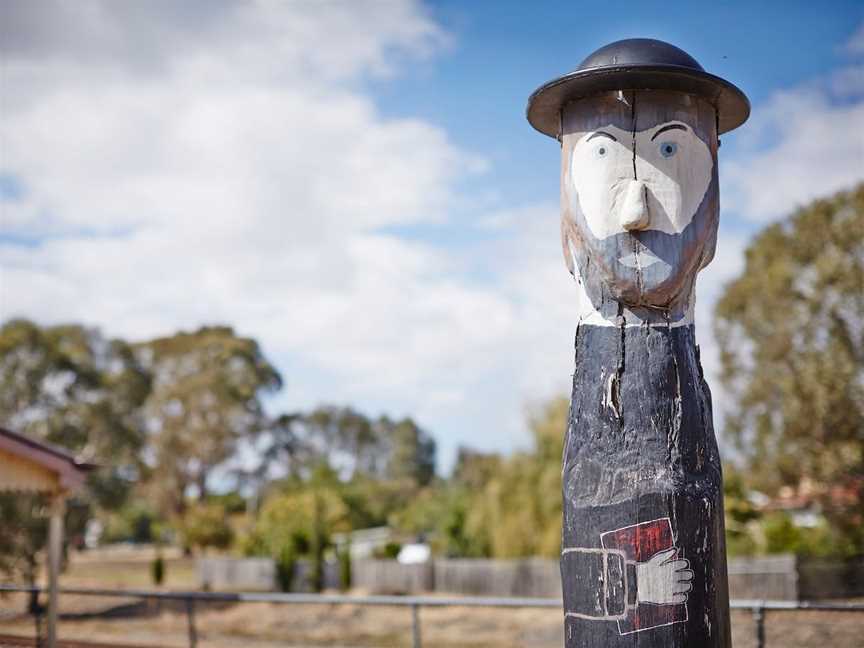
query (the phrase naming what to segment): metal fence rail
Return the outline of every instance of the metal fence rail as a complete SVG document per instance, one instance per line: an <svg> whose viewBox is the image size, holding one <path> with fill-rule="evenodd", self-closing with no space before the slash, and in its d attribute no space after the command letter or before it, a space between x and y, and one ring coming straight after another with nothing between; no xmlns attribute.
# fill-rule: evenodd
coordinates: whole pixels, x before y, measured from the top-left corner
<svg viewBox="0 0 864 648"><path fill-rule="evenodd" d="M179 601L185 603L190 648L197 648L197 629L195 623L195 602L275 603L282 604L344 604L378 606L410 607L412 615L412 648L422 648L420 607L483 607L506 608L561 608L563 602L556 598L439 597L423 596L357 596L342 594L333 594L214 592L181 591L167 592L131 589L62 588L59 593L71 595ZM757 648L765 648L765 619L767 612L804 610L850 612L864 612L864 603L834 603L758 600L731 600L730 607L736 610L750 610L753 616ZM41 593L43 589L0 584L0 592Z"/></svg>

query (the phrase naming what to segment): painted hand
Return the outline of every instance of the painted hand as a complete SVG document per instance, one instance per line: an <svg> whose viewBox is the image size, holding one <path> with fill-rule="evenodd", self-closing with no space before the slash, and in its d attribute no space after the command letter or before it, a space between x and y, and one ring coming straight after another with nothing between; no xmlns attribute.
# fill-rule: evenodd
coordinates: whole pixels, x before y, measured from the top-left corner
<svg viewBox="0 0 864 648"><path fill-rule="evenodd" d="M694 573L689 567L689 561L685 559L675 559L676 550L674 547L657 553L647 561L636 564L637 598L639 603L670 604L677 604L684 603L687 599L687 594L692 588L692 581Z"/></svg>

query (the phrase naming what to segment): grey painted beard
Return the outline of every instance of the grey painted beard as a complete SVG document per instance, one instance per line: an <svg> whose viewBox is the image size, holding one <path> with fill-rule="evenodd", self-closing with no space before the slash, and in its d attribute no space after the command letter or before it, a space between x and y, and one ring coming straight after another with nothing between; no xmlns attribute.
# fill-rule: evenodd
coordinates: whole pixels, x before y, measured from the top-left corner
<svg viewBox="0 0 864 648"><path fill-rule="evenodd" d="M632 308L658 309L667 311L666 315L674 318L682 316L691 297L696 275L713 257L716 241L718 221L716 191L709 190L692 220L680 234L670 234L657 230L645 230L621 233L600 239L593 237L576 200L572 210L580 243L573 252L575 262L589 297L597 310L606 316L613 315L617 305L609 303L610 299Z"/></svg>

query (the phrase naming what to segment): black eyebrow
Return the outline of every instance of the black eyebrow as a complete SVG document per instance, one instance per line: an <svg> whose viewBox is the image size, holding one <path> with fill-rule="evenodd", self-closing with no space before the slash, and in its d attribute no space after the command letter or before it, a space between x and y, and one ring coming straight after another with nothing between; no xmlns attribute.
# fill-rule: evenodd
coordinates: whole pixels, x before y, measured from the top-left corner
<svg viewBox="0 0 864 648"><path fill-rule="evenodd" d="M604 136L609 138L614 141L617 141L617 138L616 138L612 135L604 131L596 131L585 141L589 141L594 138L600 136Z"/></svg>
<svg viewBox="0 0 864 648"><path fill-rule="evenodd" d="M686 131L687 127L683 125L679 124L670 124L661 128L652 136L651 141L652 141L663 132L675 129L678 129Z"/></svg>

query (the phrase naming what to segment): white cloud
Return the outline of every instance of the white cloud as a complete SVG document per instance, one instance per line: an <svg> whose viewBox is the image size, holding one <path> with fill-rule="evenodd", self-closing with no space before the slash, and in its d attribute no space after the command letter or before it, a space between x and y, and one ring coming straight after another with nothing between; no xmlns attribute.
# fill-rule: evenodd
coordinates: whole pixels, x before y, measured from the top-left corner
<svg viewBox="0 0 864 648"><path fill-rule="evenodd" d="M831 75L829 83L830 90L833 95L839 99L860 99L864 93L864 64L854 64L839 69Z"/></svg>
<svg viewBox="0 0 864 648"><path fill-rule="evenodd" d="M748 219L759 222L770 221L786 215L815 199L850 187L864 177L864 67L850 66L830 73L824 81L774 93L767 102L756 107L751 118L738 135L738 142L744 150L733 160L726 163L723 172L723 202L728 209Z"/></svg>
<svg viewBox="0 0 864 648"><path fill-rule="evenodd" d="M719 345L714 335L714 309L726 285L740 275L744 268L745 259L744 254L750 236L724 226L721 218L721 226L718 238L716 255L711 264L700 274L697 284L697 294L695 320L696 324L696 336L700 351L700 357L706 381L712 392L715 431L719 441L723 444L723 418L735 405L728 397L720 380L721 370Z"/></svg>
<svg viewBox="0 0 864 648"><path fill-rule="evenodd" d="M715 397L715 421L722 439L722 418L735 404L727 399L719 379L720 371L719 349L711 328L714 308L726 283L739 275L744 270L744 251L757 226L785 217L813 200L850 187L864 179L864 65L853 63L827 73L820 79L775 92L763 103L755 106L751 118L737 136L737 150L721 164L722 206L725 222L731 215L738 227L721 226L717 257L700 279L696 319L704 324L699 330L704 368ZM863 25L843 48L851 55L862 54Z"/></svg>
<svg viewBox="0 0 864 648"><path fill-rule="evenodd" d="M717 256L700 278L697 305L697 325L705 373L714 395L715 424L722 441L723 415L736 405L729 400L720 381L719 347L712 331L713 311L725 284L744 270L744 251L757 226L785 217L813 200L850 187L864 179L864 66L854 63L829 72L821 79L774 93L763 103L754 107L752 117L737 136L737 150L732 157L722 160L721 174L723 219L738 217L738 228L721 225ZM846 46L846 52L861 54L862 27ZM749 220L749 227L740 227Z"/></svg>
<svg viewBox="0 0 864 648"><path fill-rule="evenodd" d="M413 58L429 56L450 41L448 35L428 16L417 0L393 0L386 2L284 2L280 0L184 0L152 0L146 3L119 3L112 0L82 0L73 4L62 0L7 0L2 6L0 50L8 60L34 65L34 71L45 70L37 65L45 62L103 75L112 68L157 80L168 71L182 68L207 78L242 84L252 78L273 80L304 79L347 80L364 75L389 76L408 53ZM209 61L214 56L221 59L222 65L214 68Z"/></svg>
<svg viewBox="0 0 864 648"><path fill-rule="evenodd" d="M3 3L0 32L4 94L0 171L21 181L22 198L0 203L4 232L42 241L34 248L0 241L0 316L24 315L44 322L79 321L102 326L109 334L141 338L223 321L258 339L286 376L287 387L277 406L308 406L322 400L415 416L441 440L447 454L460 442L503 451L525 443L524 408L533 400L569 391L576 295L561 258L555 200L477 217L483 243L451 249L380 233L387 226L444 222L468 198L455 188L464 176L483 169L483 157L458 148L442 130L417 119L384 119L363 85L368 77L396 74L446 45L448 38L413 1L382 3L112 3ZM855 157L849 144L861 123L861 104L835 104L814 90L782 93L754 112L754 122L779 133L777 141L723 163L724 204L754 218L774 216L844 180ZM716 374L716 353L710 333L710 308L721 284L740 270L743 239L722 230L718 255L699 285L699 334L708 375Z"/></svg>
<svg viewBox="0 0 864 648"><path fill-rule="evenodd" d="M446 453L458 442L505 450L524 440L524 399L565 388L569 372L566 335L556 354L543 334L563 318L562 295L524 285L523 271L533 248L480 248L474 261L433 245L380 234L380 227L445 221L457 200L456 181L483 168L484 160L455 146L441 129L415 119L383 119L362 86L364 76L396 73L400 59L427 55L448 40L413 1L379 3L263 3L221 5L200 29L165 26L173 20L128 15L128 5L93 2L79 16L57 7L56 30L44 11L38 20L19 15L17 24L31 22L31 41L19 34L5 54L4 86L14 99L4 106L2 172L15 177L24 188L20 199L1 203L4 233L41 240L35 248L0 242L2 317L22 315L44 322L77 321L100 325L109 333L138 339L213 322L226 322L259 339L287 377L286 407L341 400L416 416L442 440ZM491 281L473 280L466 268L482 262L494 268L509 255L509 264ZM557 215L548 210L549 244L557 266ZM548 385L548 366L560 367L560 384ZM150 48L149 38L163 39L166 47ZM566 284L566 271L556 268L561 283ZM295 365L312 369L298 376Z"/></svg>
<svg viewBox="0 0 864 648"><path fill-rule="evenodd" d="M844 45L844 49L848 54L855 55L864 55L864 22L862 22Z"/></svg>

